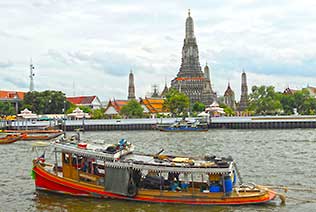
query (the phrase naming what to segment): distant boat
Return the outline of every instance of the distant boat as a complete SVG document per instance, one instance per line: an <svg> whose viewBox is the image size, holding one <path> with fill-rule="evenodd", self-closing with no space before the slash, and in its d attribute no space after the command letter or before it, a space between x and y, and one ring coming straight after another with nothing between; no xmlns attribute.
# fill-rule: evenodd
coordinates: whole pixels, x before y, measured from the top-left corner
<svg viewBox="0 0 316 212"><path fill-rule="evenodd" d="M13 143L17 141L22 138L22 135L20 134L9 134L4 137L1 137L0 140L0 144L8 144Z"/></svg>
<svg viewBox="0 0 316 212"><path fill-rule="evenodd" d="M23 140L50 140L56 138L64 133L62 132L58 132L56 133L41 134L37 133L23 133L22 141Z"/></svg>
<svg viewBox="0 0 316 212"><path fill-rule="evenodd" d="M62 130L58 129L31 129L27 130L2 130L2 132L9 133L19 133L36 134L41 134L46 133L44 134L55 133L59 133L63 132Z"/></svg>
<svg viewBox="0 0 316 212"><path fill-rule="evenodd" d="M195 122L191 122L184 120L180 120L182 121L177 121L174 123L170 125L158 125L157 128L158 129L161 131L168 132L182 132L191 131L195 131L199 132L208 131L208 127L206 123L204 124L201 123L197 120L193 121Z"/></svg>

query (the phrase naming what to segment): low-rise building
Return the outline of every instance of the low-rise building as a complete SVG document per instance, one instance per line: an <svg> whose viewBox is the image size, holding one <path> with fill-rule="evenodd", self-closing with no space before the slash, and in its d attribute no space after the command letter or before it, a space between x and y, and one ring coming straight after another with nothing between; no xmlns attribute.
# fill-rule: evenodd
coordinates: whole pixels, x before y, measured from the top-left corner
<svg viewBox="0 0 316 212"><path fill-rule="evenodd" d="M0 102L11 102L15 105L16 113L18 113L18 103L22 101L23 101L24 97L26 93L27 92L15 91L8 91L0 90Z"/></svg>
<svg viewBox="0 0 316 212"><path fill-rule="evenodd" d="M91 108L92 109L98 109L102 108L102 104L100 100L97 96L77 96L75 97L69 97L65 98L71 103L77 106L86 106Z"/></svg>
<svg viewBox="0 0 316 212"><path fill-rule="evenodd" d="M106 106L104 114L110 117L111 118L112 118L117 115L119 115L121 108L129 102L129 100L118 100L114 99L109 101L107 107Z"/></svg>
<svg viewBox="0 0 316 212"><path fill-rule="evenodd" d="M308 86L306 88L309 92L312 97L316 98L316 87Z"/></svg>

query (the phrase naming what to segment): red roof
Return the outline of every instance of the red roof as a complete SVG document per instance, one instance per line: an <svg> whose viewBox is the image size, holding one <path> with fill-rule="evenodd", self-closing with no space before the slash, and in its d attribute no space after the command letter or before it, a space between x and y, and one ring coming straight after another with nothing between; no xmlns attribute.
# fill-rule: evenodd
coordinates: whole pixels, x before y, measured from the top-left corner
<svg viewBox="0 0 316 212"><path fill-rule="evenodd" d="M23 100L26 92L16 91L6 91L0 90L0 99L12 99L19 98L17 99Z"/></svg>
<svg viewBox="0 0 316 212"><path fill-rule="evenodd" d="M311 94L316 94L316 88L314 87L308 86L307 88Z"/></svg>
<svg viewBox="0 0 316 212"><path fill-rule="evenodd" d="M299 90L291 89L289 87L285 89L283 93L286 94L293 94Z"/></svg>
<svg viewBox="0 0 316 212"><path fill-rule="evenodd" d="M114 107L114 109L118 112L120 112L121 108L129 102L129 100L117 100L113 99L115 100L110 100L106 109L107 110L110 106Z"/></svg>
<svg viewBox="0 0 316 212"><path fill-rule="evenodd" d="M193 80L191 81L198 80L205 80L205 78L203 77L177 77L176 80L179 81L184 81Z"/></svg>
<svg viewBox="0 0 316 212"><path fill-rule="evenodd" d="M82 105L91 104L96 97L97 96L79 96L77 97L67 97L66 99L73 104L78 105Z"/></svg>

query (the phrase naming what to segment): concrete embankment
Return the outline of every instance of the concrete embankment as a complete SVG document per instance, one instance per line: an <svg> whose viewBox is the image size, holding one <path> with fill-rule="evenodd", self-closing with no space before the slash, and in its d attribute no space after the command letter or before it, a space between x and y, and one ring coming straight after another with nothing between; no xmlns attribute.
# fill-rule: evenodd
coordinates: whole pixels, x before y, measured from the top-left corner
<svg viewBox="0 0 316 212"><path fill-rule="evenodd" d="M0 127L10 129L28 129L45 127L50 126L55 126L68 131L73 131L76 129L81 129L87 131L98 131L121 130L155 130L157 124L164 124L166 125L171 124L180 119L170 118L158 119L124 119L114 120L116 119L108 120L66 120L65 122L49 121L17 121L6 123L1 123ZM248 117L212 117L210 121L209 128L236 129L280 129L303 128L316 128L316 116L250 116ZM189 119L193 121L194 117Z"/></svg>
<svg viewBox="0 0 316 212"><path fill-rule="evenodd" d="M316 128L316 116L250 116L246 117L213 117L211 120L210 128L218 128L239 129L281 129L304 128Z"/></svg>

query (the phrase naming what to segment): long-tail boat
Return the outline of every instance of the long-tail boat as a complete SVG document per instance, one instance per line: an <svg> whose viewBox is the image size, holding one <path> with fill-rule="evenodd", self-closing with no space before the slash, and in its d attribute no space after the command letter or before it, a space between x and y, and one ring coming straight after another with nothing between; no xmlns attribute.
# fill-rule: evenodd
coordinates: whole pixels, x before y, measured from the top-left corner
<svg viewBox="0 0 316 212"><path fill-rule="evenodd" d="M58 129L29 129L27 130L2 130L2 132L9 133L18 133L35 134L42 134L59 133L63 132L62 130Z"/></svg>
<svg viewBox="0 0 316 212"><path fill-rule="evenodd" d="M22 135L20 134L9 134L5 136L0 138L0 144L8 144L13 143L17 141L22 138Z"/></svg>
<svg viewBox="0 0 316 212"><path fill-rule="evenodd" d="M65 141L56 142L52 144L56 160L52 163L47 163L43 155L33 160L33 167L32 171L35 182L36 189L70 195L77 196L100 198L110 198L114 199L156 203L171 203L197 205L239 205L265 203L274 199L278 193L265 187L242 183L240 175L235 162L231 157L226 158L210 157L201 158L197 157L183 157L167 155L161 155L162 151L153 155L133 153L134 146L122 139L117 145L98 145ZM59 154L62 160L57 159Z"/></svg>
<svg viewBox="0 0 316 212"><path fill-rule="evenodd" d="M44 134L34 133L35 134L31 133L25 133L21 134L23 135L22 140L50 140L56 138L64 133L61 130L60 132Z"/></svg>

